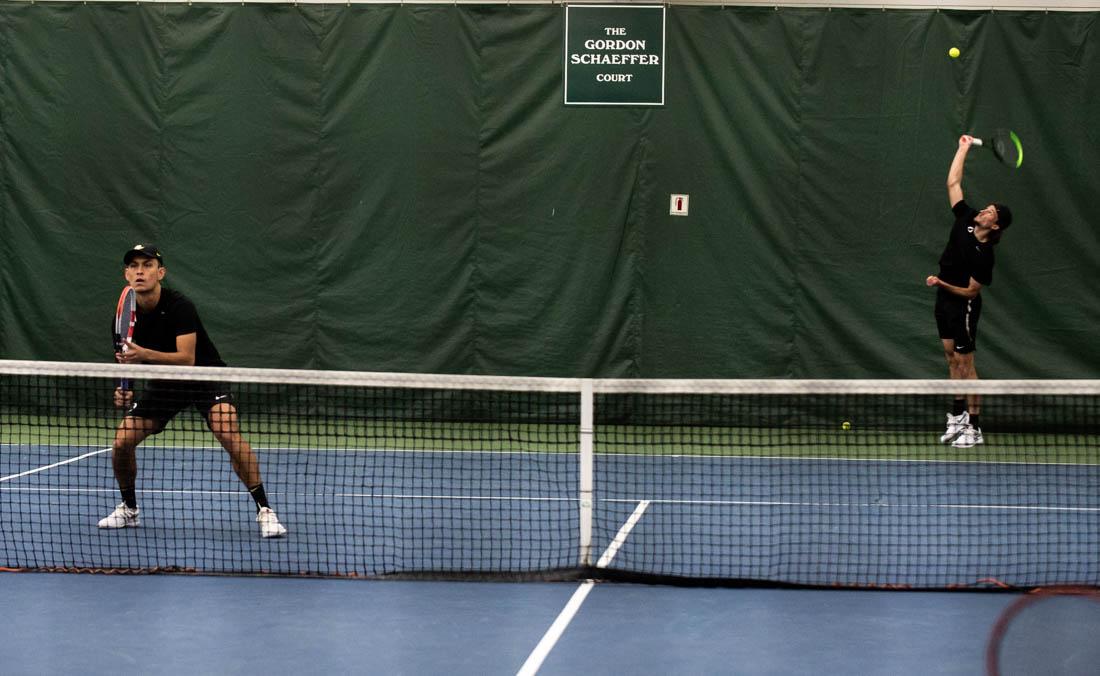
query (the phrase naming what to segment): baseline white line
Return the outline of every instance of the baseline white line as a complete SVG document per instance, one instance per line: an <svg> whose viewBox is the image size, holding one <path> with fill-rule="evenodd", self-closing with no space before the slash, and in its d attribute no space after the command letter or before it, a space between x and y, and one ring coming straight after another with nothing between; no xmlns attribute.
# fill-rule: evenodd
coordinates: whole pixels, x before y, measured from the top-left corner
<svg viewBox="0 0 1100 676"><path fill-rule="evenodd" d="M3 477L0 477L0 483L25 476L34 474L61 466L74 462L110 451L110 447L90 452L59 462Z"/></svg>
<svg viewBox="0 0 1100 676"><path fill-rule="evenodd" d="M683 499L651 499L642 501L627 523L632 528L645 508L653 504L684 506L702 505L736 507L801 507L805 508L899 510L907 509L1088 513L1100 513L1100 506L1055 506L1033 505L880 503L848 503L776 501L701 500ZM575 502L576 497L526 496L495 496L345 492L321 493L275 490L268 494L285 497L381 499L492 502ZM55 494L112 493L118 489L112 487L94 488L0 486L0 492L50 493ZM203 489L141 489L140 494L187 495L245 495L247 491L240 489L223 490ZM609 548L617 550L625 540L625 535L621 530ZM602 501L609 503L637 503L637 499L610 498ZM29 471L24 474L42 471L45 467ZM19 476L1 477L1 481ZM75 458L64 462L72 462L80 458ZM598 563L599 568L607 564Z"/></svg>
<svg viewBox="0 0 1100 676"><path fill-rule="evenodd" d="M273 489L268 495L304 497L317 499L334 498L386 499L415 500L505 502L576 502L576 497L479 496L412 494L338 493L314 493L295 491L284 491ZM139 489L138 494L193 495L199 496L212 495L248 495L247 491L242 488L229 490L201 489ZM114 492L117 488L14 487L0 487L0 491L14 492L51 493L60 494Z"/></svg>
<svg viewBox="0 0 1100 676"><path fill-rule="evenodd" d="M517 676L535 676L544 661L556 644L576 614L594 586L594 581L588 580L580 585L517 673ZM612 542L597 563L597 567L605 567L609 565L625 541L627 537L651 502L642 500L632 514L619 530Z"/></svg>
<svg viewBox="0 0 1100 676"><path fill-rule="evenodd" d="M602 452L597 455L603 460L616 458L669 459L692 459L734 462L745 461L830 462L850 464L865 463L948 465L1000 465L1050 467L1076 467L1087 468L1100 467L1100 462L1069 462L911 458L853 458L818 456L791 456L702 453L610 453ZM296 448L253 446L253 450L271 453L374 453L389 454L488 455L529 457L533 456L568 457L577 455L575 450L547 451L536 450L532 451L483 450L409 449L364 447L338 448L300 447ZM146 450L177 451L222 451L221 447L205 446L153 446L146 446ZM27 444L3 442L0 447L25 447ZM44 446L60 446L60 444L45 444Z"/></svg>
<svg viewBox="0 0 1100 676"><path fill-rule="evenodd" d="M832 502L762 501L714 500L671 499L654 499L646 501L658 504L697 506L696 505L754 507L799 507L822 508L853 508L887 510L918 509L988 510L1072 512L1100 512L1100 507L1082 506L1061 506L1021 505L916 503ZM615 503L635 502L635 499L605 499L604 502Z"/></svg>

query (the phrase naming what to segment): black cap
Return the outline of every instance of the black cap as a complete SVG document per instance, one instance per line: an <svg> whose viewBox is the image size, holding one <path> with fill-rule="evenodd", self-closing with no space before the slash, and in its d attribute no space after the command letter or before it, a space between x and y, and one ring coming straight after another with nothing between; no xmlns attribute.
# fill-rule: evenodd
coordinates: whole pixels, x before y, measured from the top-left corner
<svg viewBox="0 0 1100 676"><path fill-rule="evenodd" d="M136 257L141 256L151 258L156 260L163 265L163 257L161 252L155 245L146 243L136 245L125 253L123 261L126 266Z"/></svg>
<svg viewBox="0 0 1100 676"><path fill-rule="evenodd" d="M996 223L1003 229L1006 229L1011 225L1013 218L1011 211L1007 205L999 203L993 203L998 215Z"/></svg>

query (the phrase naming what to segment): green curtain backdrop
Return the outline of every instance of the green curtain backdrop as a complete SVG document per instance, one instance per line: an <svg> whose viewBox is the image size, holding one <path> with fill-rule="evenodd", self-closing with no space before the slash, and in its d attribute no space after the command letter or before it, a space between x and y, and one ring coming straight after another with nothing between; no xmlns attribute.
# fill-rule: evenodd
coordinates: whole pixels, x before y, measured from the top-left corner
<svg viewBox="0 0 1100 676"><path fill-rule="evenodd" d="M945 377L926 277L933 272L951 223L944 182L959 134L1011 126L1025 141L1024 168L1010 171L979 150L972 153L963 186L974 205L1003 200L1013 205L1017 221L998 248L994 283L986 291L977 365L984 377L1100 377L1100 292L1100 53L1096 13L799 9L669 6L667 13L666 106L653 108L563 106L562 84L564 9L560 5L215 5L2 2L0 11L0 358L108 361L111 353L107 327L121 283L121 253L138 241L154 241L165 250L169 284L192 296L222 353L233 365L429 372L625 377ZM690 216L668 216L671 193L690 194Z"/></svg>

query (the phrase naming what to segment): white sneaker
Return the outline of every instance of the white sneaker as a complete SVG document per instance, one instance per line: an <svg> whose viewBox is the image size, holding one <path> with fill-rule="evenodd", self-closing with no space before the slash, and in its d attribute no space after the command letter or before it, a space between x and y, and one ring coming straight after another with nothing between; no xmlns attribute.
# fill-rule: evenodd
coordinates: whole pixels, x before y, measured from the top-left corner
<svg viewBox="0 0 1100 676"><path fill-rule="evenodd" d="M967 424L961 434L953 441L951 445L956 448L969 448L977 445L984 444L984 440L981 430L971 425Z"/></svg>
<svg viewBox="0 0 1100 676"><path fill-rule="evenodd" d="M132 527L138 527L140 523L139 515L141 511L137 508L130 508L123 502L118 505L112 513L98 522L98 527L102 529L114 529Z"/></svg>
<svg viewBox="0 0 1100 676"><path fill-rule="evenodd" d="M969 416L968 411L964 411L956 417L947 413L947 424L945 433L940 438L940 443L949 443L955 440L962 433L969 424Z"/></svg>
<svg viewBox="0 0 1100 676"><path fill-rule="evenodd" d="M287 530L279 521L274 511L268 507L262 507L257 514L256 521L260 524L262 537L267 538L280 537L286 534Z"/></svg>

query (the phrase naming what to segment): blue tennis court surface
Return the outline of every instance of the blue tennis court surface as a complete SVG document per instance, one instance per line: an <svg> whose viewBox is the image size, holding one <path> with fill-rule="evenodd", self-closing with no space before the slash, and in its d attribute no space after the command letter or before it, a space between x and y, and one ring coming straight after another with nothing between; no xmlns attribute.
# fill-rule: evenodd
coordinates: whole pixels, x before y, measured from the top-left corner
<svg viewBox="0 0 1100 676"><path fill-rule="evenodd" d="M291 578L0 574L5 611L14 619L0 635L4 674L58 673L261 674L346 673L484 675L515 675L578 585L573 583L361 582ZM735 674L747 676L845 674L908 676L981 674L991 626L1019 594L696 588L600 583L544 660L538 674ZM1089 638L1100 634L1100 614L1075 612L1058 604L1036 618L1043 626L1010 633L1005 655L1019 668L1006 674L1092 674L1058 668L1079 663L1080 653L1097 656ZM1031 639L1049 640L1058 635L1065 640L1035 644Z"/></svg>
<svg viewBox="0 0 1100 676"><path fill-rule="evenodd" d="M419 572L534 572L578 567L577 457L573 454L363 450L317 451L262 449L260 459L269 496L290 533L285 539L261 540L250 499L232 472L225 452L212 448L183 449L150 445L139 450L141 528L105 532L94 526L118 501L108 450L101 447L4 447L0 472L4 566L19 568L120 568L370 576ZM1079 583L1100 578L1100 469L1097 465L599 454L595 456L594 559L616 542L609 568L657 575L773 581L815 585L890 585L930 587Z"/></svg>

